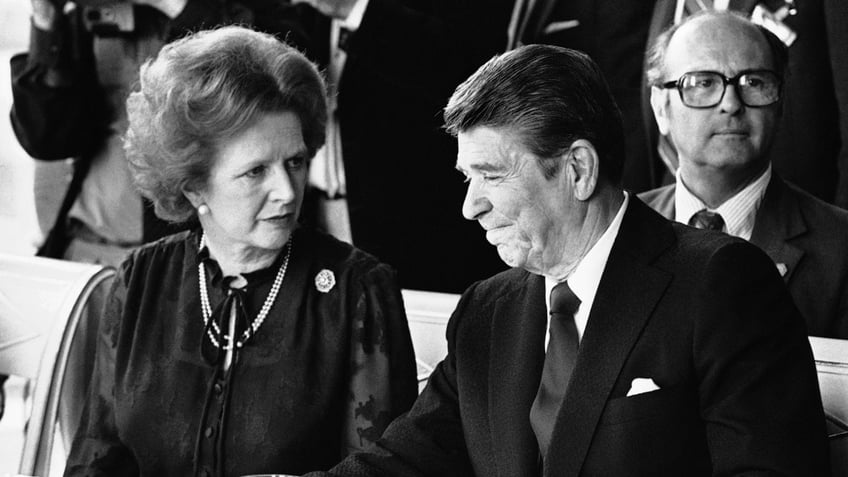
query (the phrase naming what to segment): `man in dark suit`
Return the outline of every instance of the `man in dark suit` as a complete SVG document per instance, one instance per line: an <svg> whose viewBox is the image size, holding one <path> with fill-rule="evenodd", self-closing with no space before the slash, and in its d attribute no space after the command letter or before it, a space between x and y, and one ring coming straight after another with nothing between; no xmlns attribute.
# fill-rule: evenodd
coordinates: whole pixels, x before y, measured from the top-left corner
<svg viewBox="0 0 848 477"><path fill-rule="evenodd" d="M374 476L517 476L591 475L616 476L772 474L804 476L828 475L825 426L815 371L802 320L769 258L754 246L727 235L700 231L666 220L618 186L625 153L620 115L599 69L585 54L555 46L527 45L492 59L456 89L444 113L448 130L459 137L457 166L469 182L462 214L481 225L502 259L513 269L471 286L463 295L447 328L448 356L437 367L412 410L392 423L374 449L351 457L329 471L329 475Z"/></svg>
<svg viewBox="0 0 848 477"><path fill-rule="evenodd" d="M824 201L848 208L848 60L845 53L848 46L848 2L841 0L715 0L702 0L700 5L709 6L723 3L725 8L751 16L775 31L789 46L789 59L782 103L783 113L769 155L774 168L782 177ZM648 45L652 45L659 34L674 23L676 11L681 3L694 4L694 0L657 0L651 22ZM652 150L655 155L658 138L650 107L645 100L645 121L651 133ZM672 170L676 168L677 159L672 148L665 147L663 156ZM666 172L659 158L655 156L646 167L651 166L660 174ZM644 91L649 93L650 84Z"/></svg>
<svg viewBox="0 0 848 477"><path fill-rule="evenodd" d="M767 30L729 12L705 12L691 17L659 37L648 71L653 85L651 100L659 127L678 147L680 163L675 184L642 194L642 199L667 218L694 225L700 215L716 213L721 219L720 230L748 240L762 248L773 260L806 321L809 335L848 339L848 257L845 253L844 237L848 236L848 212L825 203L783 180L773 168L768 151L776 138L784 93L780 87L786 66L786 46ZM728 78L750 71L730 87L716 74L690 73L696 70L712 70Z"/></svg>

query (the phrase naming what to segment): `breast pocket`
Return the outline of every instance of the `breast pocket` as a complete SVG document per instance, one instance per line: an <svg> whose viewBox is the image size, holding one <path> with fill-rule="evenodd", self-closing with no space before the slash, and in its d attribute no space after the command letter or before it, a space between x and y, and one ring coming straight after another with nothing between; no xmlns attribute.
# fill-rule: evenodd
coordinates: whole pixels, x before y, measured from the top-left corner
<svg viewBox="0 0 848 477"><path fill-rule="evenodd" d="M662 420L671 418L679 419L692 412L696 407L696 398L679 387L674 388L664 388L628 397L622 397L609 400L602 415L600 425L608 425L650 419L658 419Z"/></svg>
<svg viewBox="0 0 848 477"><path fill-rule="evenodd" d="M703 469L709 469L709 458L706 445L704 425L699 415L697 396L690 390L682 388L665 388L629 397L624 397L608 400L594 434L584 469L583 475L606 475L621 474L622 469L627 469L627 475L701 475Z"/></svg>

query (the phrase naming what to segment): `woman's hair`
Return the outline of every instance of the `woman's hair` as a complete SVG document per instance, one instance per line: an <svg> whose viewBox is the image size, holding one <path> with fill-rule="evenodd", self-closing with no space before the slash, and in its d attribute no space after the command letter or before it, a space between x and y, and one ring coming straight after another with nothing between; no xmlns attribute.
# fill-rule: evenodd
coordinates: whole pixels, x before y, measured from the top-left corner
<svg viewBox="0 0 848 477"><path fill-rule="evenodd" d="M296 49L275 38L237 25L199 32L165 46L156 57L146 62L140 69L139 90L129 95L127 106L129 123L124 146L136 186L144 196L153 201L157 217L176 222L183 222L193 217L196 212L182 191L202 189L206 182L218 148L268 113L294 112L300 119L304 141L310 157L324 144L327 110L325 85L315 65Z"/></svg>

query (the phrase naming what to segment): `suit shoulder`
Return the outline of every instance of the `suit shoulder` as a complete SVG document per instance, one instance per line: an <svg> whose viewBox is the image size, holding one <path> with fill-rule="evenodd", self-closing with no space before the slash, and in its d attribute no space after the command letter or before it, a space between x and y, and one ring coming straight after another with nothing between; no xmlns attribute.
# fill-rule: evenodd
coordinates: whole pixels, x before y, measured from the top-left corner
<svg viewBox="0 0 848 477"><path fill-rule="evenodd" d="M717 231L701 230L676 222L672 222L672 227L677 239L676 248L676 256L693 266L697 264L702 264L716 256L732 250L736 250L746 256L760 256L770 264L770 260L760 248L743 239Z"/></svg>
<svg viewBox="0 0 848 477"><path fill-rule="evenodd" d="M823 201L798 187L788 181L784 181L788 190L796 199L806 219L814 223L808 225L814 225L824 226L832 230L835 228L844 230L848 228L848 211Z"/></svg>
<svg viewBox="0 0 848 477"><path fill-rule="evenodd" d="M672 184L643 192L637 194L637 197L648 205L653 207L655 204L664 200L669 196L673 196L675 188L675 184Z"/></svg>
<svg viewBox="0 0 848 477"><path fill-rule="evenodd" d="M486 299L493 297L501 296L512 293L519 290L525 286L528 280L531 280L535 275L521 269L515 268L511 268L495 275L487 279L482 280L472 285L465 293L480 298Z"/></svg>

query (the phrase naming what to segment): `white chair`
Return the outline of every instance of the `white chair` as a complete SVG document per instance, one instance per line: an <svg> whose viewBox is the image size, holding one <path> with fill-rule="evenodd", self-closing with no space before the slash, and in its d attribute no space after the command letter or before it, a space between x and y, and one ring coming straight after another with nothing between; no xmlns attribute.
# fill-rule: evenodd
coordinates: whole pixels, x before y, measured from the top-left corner
<svg viewBox="0 0 848 477"><path fill-rule="evenodd" d="M833 476L848 476L848 340L842 340L814 337L809 337L815 360L824 409L826 414L831 454Z"/></svg>
<svg viewBox="0 0 848 477"><path fill-rule="evenodd" d="M20 475L48 476L61 394L73 339L85 305L94 290L100 286L106 286L107 280L115 274L114 270L106 267L41 258L0 254L0 373L20 376L33 380L31 411L28 420L19 470Z"/></svg>
<svg viewBox="0 0 848 477"><path fill-rule="evenodd" d="M445 335L447 323L458 302L460 295L454 294L412 290L402 290L403 299L417 361L418 371L419 391L423 389L430 374L436 366L447 354L447 345Z"/></svg>

